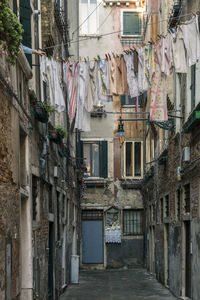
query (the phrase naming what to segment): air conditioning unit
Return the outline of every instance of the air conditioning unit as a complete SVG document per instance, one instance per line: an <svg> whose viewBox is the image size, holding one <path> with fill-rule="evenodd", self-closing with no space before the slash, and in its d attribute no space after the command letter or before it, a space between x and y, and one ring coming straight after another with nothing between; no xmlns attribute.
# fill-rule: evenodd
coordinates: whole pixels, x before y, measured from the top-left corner
<svg viewBox="0 0 200 300"><path fill-rule="evenodd" d="M185 147L183 150L183 158L184 162L189 162L190 160L190 147Z"/></svg>

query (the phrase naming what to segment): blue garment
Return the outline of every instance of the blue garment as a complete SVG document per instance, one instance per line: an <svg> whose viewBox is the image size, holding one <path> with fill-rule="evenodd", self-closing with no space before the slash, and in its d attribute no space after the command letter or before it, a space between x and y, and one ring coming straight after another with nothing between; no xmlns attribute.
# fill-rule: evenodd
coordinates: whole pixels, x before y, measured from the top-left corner
<svg viewBox="0 0 200 300"><path fill-rule="evenodd" d="M22 49L25 54L31 54L32 56L33 51L34 50L30 48L21 44Z"/></svg>

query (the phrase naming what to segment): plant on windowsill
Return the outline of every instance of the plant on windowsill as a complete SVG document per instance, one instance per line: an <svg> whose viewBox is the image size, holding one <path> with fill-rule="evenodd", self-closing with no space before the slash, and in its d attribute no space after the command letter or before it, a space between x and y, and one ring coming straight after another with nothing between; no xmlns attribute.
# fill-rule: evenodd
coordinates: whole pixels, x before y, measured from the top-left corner
<svg viewBox="0 0 200 300"><path fill-rule="evenodd" d="M58 144L61 143L62 139L64 139L66 137L67 133L65 129L61 126L58 126L54 129L49 131L49 139L53 142Z"/></svg>
<svg viewBox="0 0 200 300"><path fill-rule="evenodd" d="M20 52L20 47L22 40L23 29L17 17L9 7L9 5L8 0L3 0L5 1L0 1L0 46L2 43L4 50L7 50L8 54L7 61L12 64L15 64L17 58Z"/></svg>
<svg viewBox="0 0 200 300"><path fill-rule="evenodd" d="M48 113L44 106L42 102L38 101L36 101L33 107L32 111L31 111L34 116L39 122L46 123L48 122Z"/></svg>
<svg viewBox="0 0 200 300"><path fill-rule="evenodd" d="M47 112L50 113L54 113L56 111L56 107L54 106L52 106L46 102L44 102L44 106Z"/></svg>

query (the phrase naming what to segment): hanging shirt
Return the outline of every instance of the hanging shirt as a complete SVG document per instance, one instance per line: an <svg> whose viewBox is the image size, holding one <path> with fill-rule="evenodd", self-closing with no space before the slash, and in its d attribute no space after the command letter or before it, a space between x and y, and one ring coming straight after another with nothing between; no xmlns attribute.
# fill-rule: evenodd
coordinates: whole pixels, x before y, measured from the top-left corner
<svg viewBox="0 0 200 300"><path fill-rule="evenodd" d="M124 54L124 58L126 63L127 71L127 80L129 89L129 93L131 97L131 98L139 96L139 92L138 83L134 70L134 60L133 53L129 54Z"/></svg>
<svg viewBox="0 0 200 300"><path fill-rule="evenodd" d="M70 62L66 63L66 74L64 76L65 79L67 84L67 92L68 110L68 114L70 119L73 119L75 115L76 109L76 97L77 87L78 69L78 64L76 63L68 63Z"/></svg>
<svg viewBox="0 0 200 300"><path fill-rule="evenodd" d="M89 62L88 63L88 86L86 98L88 98L88 102L86 106L87 111L92 111L94 105L97 105L98 101L98 89L97 91L98 83L98 63L95 61L91 61Z"/></svg>
<svg viewBox="0 0 200 300"><path fill-rule="evenodd" d="M109 65L107 60L105 58L102 62L102 60L98 60L98 99L101 101L108 102L112 101L112 97L109 94Z"/></svg>
<svg viewBox="0 0 200 300"><path fill-rule="evenodd" d="M168 120L167 109L167 96L166 75L161 72L161 69L157 59L156 61L155 59L155 68L156 66L155 72L153 78L153 82L151 90L150 99L150 120L153 121L159 121L163 122Z"/></svg>
<svg viewBox="0 0 200 300"><path fill-rule="evenodd" d="M172 46L172 42L173 38L171 34L169 32L168 35L164 38L161 39L161 70L164 74L168 76L171 74L172 70L173 59Z"/></svg>
<svg viewBox="0 0 200 300"><path fill-rule="evenodd" d="M55 105L59 113L63 112L65 109L65 101L62 88L62 78L61 63L58 62L54 60L52 60L52 65L54 80L54 86L55 94L54 92L55 100Z"/></svg>
<svg viewBox="0 0 200 300"><path fill-rule="evenodd" d="M142 48L138 49L138 84L139 92L142 93L143 93L148 90L148 83L146 78L145 69L145 50L142 46Z"/></svg>
<svg viewBox="0 0 200 300"><path fill-rule="evenodd" d="M173 53L173 58L175 70L176 73L187 73L187 67L186 54L186 50L184 45L183 36L183 32L180 30L178 30L177 34L173 34L173 41L172 45Z"/></svg>
<svg viewBox="0 0 200 300"><path fill-rule="evenodd" d="M185 23L187 24L181 25L181 29L183 33L183 36L185 47L187 51L187 55L189 59L189 66L196 64L196 63L200 58L200 40L199 31L198 20L198 16L194 17L190 20Z"/></svg>
<svg viewBox="0 0 200 300"><path fill-rule="evenodd" d="M77 104L77 111L75 124L75 128L76 128L83 131L90 131L90 113L86 111L85 106L85 99L87 92L86 90L87 86L87 82L88 74L87 76L88 70L88 63L86 62L83 62L79 63L79 75L78 79L79 85L79 94Z"/></svg>

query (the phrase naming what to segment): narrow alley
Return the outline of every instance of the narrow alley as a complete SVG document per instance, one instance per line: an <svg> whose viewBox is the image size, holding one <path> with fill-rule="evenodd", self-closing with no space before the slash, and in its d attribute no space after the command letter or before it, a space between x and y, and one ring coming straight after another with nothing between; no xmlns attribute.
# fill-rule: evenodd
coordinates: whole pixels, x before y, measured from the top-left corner
<svg viewBox="0 0 200 300"><path fill-rule="evenodd" d="M77 285L70 285L69 287L60 299L61 300L129 300L173 300L177 299L169 291L156 281L154 277L153 277L143 269L136 269L132 270L123 270L89 271L85 271L81 272L80 279L80 283Z"/></svg>

